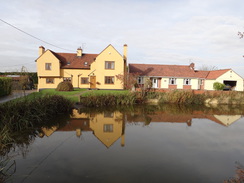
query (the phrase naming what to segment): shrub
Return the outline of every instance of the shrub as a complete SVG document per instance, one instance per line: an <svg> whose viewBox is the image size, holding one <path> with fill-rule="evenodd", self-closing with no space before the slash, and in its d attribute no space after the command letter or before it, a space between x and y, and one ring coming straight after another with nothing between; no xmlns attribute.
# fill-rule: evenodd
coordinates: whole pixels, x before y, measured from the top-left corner
<svg viewBox="0 0 244 183"><path fill-rule="evenodd" d="M10 78L5 77L1 77L0 80L0 97L3 96L11 94L12 90L12 79Z"/></svg>
<svg viewBox="0 0 244 183"><path fill-rule="evenodd" d="M223 90L225 86L223 83L215 82L213 85L214 90Z"/></svg>
<svg viewBox="0 0 244 183"><path fill-rule="evenodd" d="M56 90L57 91L73 91L74 90L73 87L72 83L65 81L61 82L60 82L57 87Z"/></svg>

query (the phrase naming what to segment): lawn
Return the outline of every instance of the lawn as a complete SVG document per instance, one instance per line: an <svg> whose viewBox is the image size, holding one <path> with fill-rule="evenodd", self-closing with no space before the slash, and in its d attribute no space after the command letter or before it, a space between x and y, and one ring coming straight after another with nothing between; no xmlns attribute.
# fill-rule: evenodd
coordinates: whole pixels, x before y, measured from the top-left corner
<svg viewBox="0 0 244 183"><path fill-rule="evenodd" d="M69 99L74 102L78 102L80 101L80 97L81 95L84 97L92 95L99 95L116 94L126 94L130 92L127 90L96 90L78 89L74 89L74 91L57 91L54 89L46 89L44 90L39 91L41 92L36 92L29 95L28 96L29 99L31 99L42 96L47 95L59 95L64 96L64 97Z"/></svg>
<svg viewBox="0 0 244 183"><path fill-rule="evenodd" d="M86 89L74 89L74 91L57 91L54 89L47 89L43 90L39 91L41 92L36 92L32 93L26 97L31 100L42 96L49 95L59 95L64 96L64 97L69 99L74 102L78 102L79 100L79 96L80 96L82 92L86 92L88 90Z"/></svg>

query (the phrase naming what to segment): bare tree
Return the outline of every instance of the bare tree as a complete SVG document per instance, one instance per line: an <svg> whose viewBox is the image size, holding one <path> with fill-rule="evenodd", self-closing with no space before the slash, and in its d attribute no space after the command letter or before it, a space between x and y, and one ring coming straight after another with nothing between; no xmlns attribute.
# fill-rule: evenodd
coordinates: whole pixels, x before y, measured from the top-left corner
<svg viewBox="0 0 244 183"><path fill-rule="evenodd" d="M25 91L29 85L30 80L29 82L28 69L27 71L26 67L22 66L20 73L21 74L20 77L20 85L24 93L25 96Z"/></svg>
<svg viewBox="0 0 244 183"><path fill-rule="evenodd" d="M203 65L199 67L198 70L206 71L210 71L217 70L219 69L215 66L209 65Z"/></svg>
<svg viewBox="0 0 244 183"><path fill-rule="evenodd" d="M244 32L238 32L238 35L241 40L244 36Z"/></svg>

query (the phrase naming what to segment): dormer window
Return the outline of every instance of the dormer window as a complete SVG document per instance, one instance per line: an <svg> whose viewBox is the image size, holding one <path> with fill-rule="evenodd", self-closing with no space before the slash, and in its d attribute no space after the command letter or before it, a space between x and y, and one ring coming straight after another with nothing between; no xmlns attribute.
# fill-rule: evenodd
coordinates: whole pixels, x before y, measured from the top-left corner
<svg viewBox="0 0 244 183"><path fill-rule="evenodd" d="M87 66L88 64L88 62L84 62L84 66Z"/></svg>
<svg viewBox="0 0 244 183"><path fill-rule="evenodd" d="M68 60L67 65L70 65L70 61L69 62Z"/></svg>

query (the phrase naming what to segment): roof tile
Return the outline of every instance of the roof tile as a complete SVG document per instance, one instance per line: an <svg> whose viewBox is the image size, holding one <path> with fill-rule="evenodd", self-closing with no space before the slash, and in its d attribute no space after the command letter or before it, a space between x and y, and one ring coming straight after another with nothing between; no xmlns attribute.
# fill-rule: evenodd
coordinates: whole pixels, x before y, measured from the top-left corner
<svg viewBox="0 0 244 183"><path fill-rule="evenodd" d="M99 54L87 54L83 53L81 57L77 56L77 54L73 53L56 53L52 51L51 52L60 60L61 64L61 68L70 69L90 69L90 67L91 63L95 60L98 55Z"/></svg>

